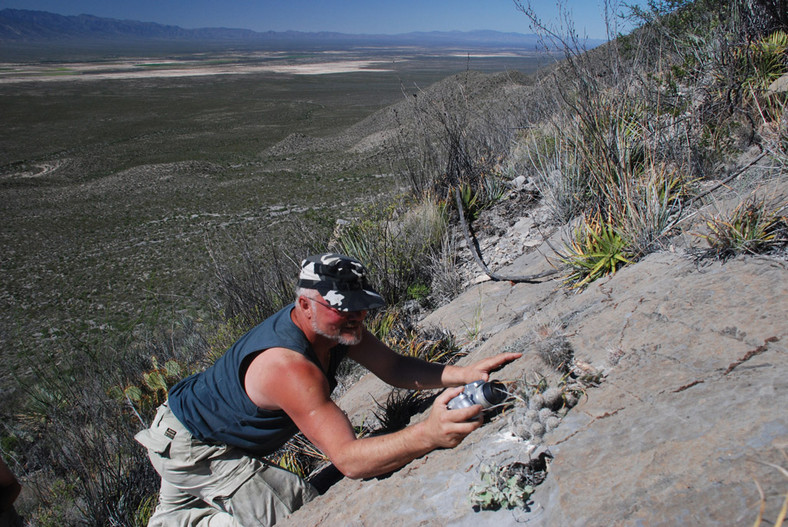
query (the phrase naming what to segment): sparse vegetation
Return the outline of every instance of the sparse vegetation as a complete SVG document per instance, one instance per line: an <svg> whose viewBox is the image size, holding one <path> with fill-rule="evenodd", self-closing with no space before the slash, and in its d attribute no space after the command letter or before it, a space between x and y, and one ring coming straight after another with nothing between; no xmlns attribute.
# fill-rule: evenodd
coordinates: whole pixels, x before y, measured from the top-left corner
<svg viewBox="0 0 788 527"><path fill-rule="evenodd" d="M394 108L359 124L341 136L329 137L335 129L355 123L383 103L375 90L391 81L379 76L354 106L347 106L345 89L232 78L203 82L68 85L56 96L32 84L17 94L1 88L6 120L25 124L5 130L0 184L5 212L2 297L10 300L2 315L8 367L2 378L15 384L2 419L1 449L40 500L26 513L36 524L143 525L155 502L156 476L133 438L178 378L210 364L243 332L291 300L298 258L329 248L362 259L392 308L372 316L368 326L379 338L404 354L442 362L454 361L459 350L451 335L416 331L399 308L409 300L429 309L461 293L454 192L471 227L508 194L510 180L521 174L533 181L557 224L577 225L561 256L567 285L579 289L661 248L702 203L699 187L724 178L744 150L756 145L768 156L754 178L784 174L788 158L787 95L767 92L769 83L788 70L785 18L771 0L725 2L670 0L631 11L642 23L640 30L587 54L577 39L533 21L564 50L564 61L531 80L514 73L485 76L471 70L409 95ZM520 438L537 440L553 428L586 387L602 381L602 372L578 369L567 338L555 334L536 343L537 354L563 378L556 387L541 378L514 391L526 403L510 416ZM720 258L785 249L788 236L785 205L750 196L727 214L707 220L709 255ZM537 482L524 464L486 468L470 499L478 508L523 507ZM299 436L272 458L286 468L305 475L325 457ZM408 421L422 395L397 393L382 406L378 419L386 430ZM287 99L265 99L267 87L290 89ZM289 123L269 136L264 123ZM480 321L467 330L469 339L479 337ZM365 150L362 139L388 137ZM229 103L225 93L246 95ZM385 102L396 100L389 86ZM184 106L170 107L175 95ZM21 391L31 377L38 383Z"/></svg>
<svg viewBox="0 0 788 527"><path fill-rule="evenodd" d="M547 475L547 456L534 459L527 463L518 462L502 466L482 465L479 470L481 482L471 487L469 498L473 506L483 510L496 510L502 508L526 508L528 500L537 485L543 482Z"/></svg>
<svg viewBox="0 0 788 527"><path fill-rule="evenodd" d="M409 298L415 285L430 283L428 272L431 258L439 250L447 225L445 208L426 198L417 203L405 207L395 204L381 209L378 205L368 207L360 212L358 220L337 230L335 240L329 245L334 251L354 257L365 263L376 288L389 304L395 305Z"/></svg>
<svg viewBox="0 0 788 527"><path fill-rule="evenodd" d="M766 86L786 71L787 59L783 36L767 2L714 4L704 1L650 2L647 8L631 8L630 15L643 22L640 30L587 54L571 29L546 26L524 2L519 7L551 41L564 49L565 62L553 70L546 85L555 93L552 116L527 132L517 154L525 159L536 173L535 181L560 224L584 214L587 222L576 229L561 261L570 267L565 282L577 288L657 249L692 210L687 205L692 202L697 182L720 169L720 164L740 153L743 146L761 141L773 145L772 137L756 138L757 121L765 131L784 127L784 95L766 94ZM594 74L602 68L610 74L602 76Z"/></svg>
<svg viewBox="0 0 788 527"><path fill-rule="evenodd" d="M390 308L376 314L367 324L368 329L387 345L405 356L420 358L429 362L435 362L444 364L456 361L460 356L461 351L452 334L437 328L430 330L420 330L414 327L409 318L396 308Z"/></svg>
<svg viewBox="0 0 788 527"><path fill-rule="evenodd" d="M25 477L26 485L33 489L39 501L35 509L23 512L32 525L142 525L157 492L158 478L145 453L133 439L135 433L150 422L158 404L165 400L167 387L196 365L192 358L202 356L204 344L188 321L158 333L128 335L113 342L92 341L76 343L72 350L64 347L59 350L57 368L43 362L36 367L37 384L30 386L24 406L18 407L15 419L3 420L3 458L15 460L14 469Z"/></svg>
<svg viewBox="0 0 788 527"><path fill-rule="evenodd" d="M756 254L769 252L788 246L788 218L786 214L787 204L771 209L765 199L752 195L743 201L726 217L713 218L706 223L710 234L703 235L710 247L710 252L716 257L725 259L740 254Z"/></svg>

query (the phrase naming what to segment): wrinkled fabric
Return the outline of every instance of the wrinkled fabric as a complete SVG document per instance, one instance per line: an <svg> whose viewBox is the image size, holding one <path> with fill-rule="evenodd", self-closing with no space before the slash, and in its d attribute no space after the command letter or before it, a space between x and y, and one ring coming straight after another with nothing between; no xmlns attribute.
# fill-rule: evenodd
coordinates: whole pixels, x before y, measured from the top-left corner
<svg viewBox="0 0 788 527"><path fill-rule="evenodd" d="M162 477L159 501L148 527L180 526L241 527L274 525L276 521L287 516L317 495L317 491L301 478L292 473L246 453L237 447L207 444L197 439L178 421L165 402L159 409L151 427L138 433L135 439L147 448L153 466Z"/></svg>
<svg viewBox="0 0 788 527"><path fill-rule="evenodd" d="M305 335L292 321L290 314L294 306L290 304L249 331L235 342L210 368L182 380L169 391L168 402L173 413L197 438L206 443L220 443L238 447L254 455L267 455L277 450L297 432L297 427L283 410L267 410L258 408L249 398L243 384L244 370L257 354L271 348L284 348L300 353L322 369L320 362ZM326 376L331 390L336 386L335 373L346 352L347 346L337 345L330 351L330 362Z"/></svg>

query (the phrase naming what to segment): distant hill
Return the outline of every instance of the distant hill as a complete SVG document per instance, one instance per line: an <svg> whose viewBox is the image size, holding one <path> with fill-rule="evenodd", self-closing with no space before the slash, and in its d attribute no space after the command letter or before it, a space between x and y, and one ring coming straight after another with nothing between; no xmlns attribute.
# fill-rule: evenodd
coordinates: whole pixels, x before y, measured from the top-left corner
<svg viewBox="0 0 788 527"><path fill-rule="evenodd" d="M41 11L5 9L0 11L0 42L12 44L39 44L63 42L131 41L135 42L156 41L183 42L243 43L265 46L295 46L406 45L435 46L514 47L528 49L540 49L539 37L532 34L506 33L494 31L448 32L417 32L393 35L348 34L332 32L258 32L244 29L214 28L185 29L180 27L147 22L101 18L89 15L65 16ZM589 42L589 47L599 44L603 41Z"/></svg>

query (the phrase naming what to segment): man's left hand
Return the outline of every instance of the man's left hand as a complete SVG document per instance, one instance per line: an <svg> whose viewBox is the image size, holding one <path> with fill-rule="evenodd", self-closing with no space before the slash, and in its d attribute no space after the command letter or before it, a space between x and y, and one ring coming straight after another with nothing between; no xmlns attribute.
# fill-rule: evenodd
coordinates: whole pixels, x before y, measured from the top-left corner
<svg viewBox="0 0 788 527"><path fill-rule="evenodd" d="M461 368L462 372L460 384L465 384L479 380L488 381L491 373L499 369L510 362L521 357L523 353L515 353L510 352L496 355L495 356L480 360L467 366Z"/></svg>

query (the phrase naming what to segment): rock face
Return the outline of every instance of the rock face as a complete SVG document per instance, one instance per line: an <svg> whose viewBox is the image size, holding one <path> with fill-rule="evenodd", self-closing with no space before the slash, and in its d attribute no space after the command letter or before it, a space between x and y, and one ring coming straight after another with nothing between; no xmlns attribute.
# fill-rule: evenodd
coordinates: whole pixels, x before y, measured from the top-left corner
<svg viewBox="0 0 788 527"><path fill-rule="evenodd" d="M522 522L542 526L649 525L752 525L758 517L762 490L765 502L764 525L775 521L788 491L788 479L777 467L788 467L788 263L783 258L743 256L727 262L697 262L685 254L667 251L653 254L578 293L568 292L555 280L530 285L487 281L472 287L456 300L429 315L422 323L444 327L468 342L469 355L462 361L471 361L506 350L522 350L526 355L494 376L509 381L535 379L537 374L556 384L561 374L550 368L537 350L545 340L558 336L570 345L575 363L598 375L599 384L589 385L579 403L565 415L558 427L545 435L541 448L548 448L553 457L546 480L536 488L528 508L475 512L468 499L470 486L479 481L480 464L499 465L528 460L536 446L513 435L506 414L494 418L455 449L432 452L387 477L361 481L342 480L282 524L287 525L510 525ZM355 423L372 414L375 400L385 399L386 387L368 375L339 401ZM502 271L512 275L537 273L550 267L544 256L550 252L546 245L519 258Z"/></svg>

